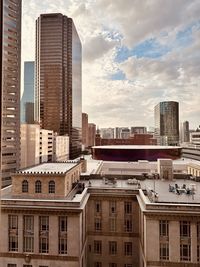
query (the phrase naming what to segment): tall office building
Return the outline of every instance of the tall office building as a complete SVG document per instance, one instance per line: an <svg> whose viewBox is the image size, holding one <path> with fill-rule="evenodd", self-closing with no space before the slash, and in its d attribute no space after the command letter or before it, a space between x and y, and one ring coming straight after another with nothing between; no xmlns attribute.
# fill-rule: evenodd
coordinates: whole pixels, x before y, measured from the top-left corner
<svg viewBox="0 0 200 267"><path fill-rule="evenodd" d="M82 113L82 143L84 147L84 148L88 147L88 114L86 113Z"/></svg>
<svg viewBox="0 0 200 267"><path fill-rule="evenodd" d="M189 124L189 123L188 121L184 121L182 124L181 134L182 136L182 140L180 141L185 142L189 142L190 140Z"/></svg>
<svg viewBox="0 0 200 267"><path fill-rule="evenodd" d="M21 100L21 122L24 123L33 124L34 122L34 61L29 61L31 62L24 62L24 91Z"/></svg>
<svg viewBox="0 0 200 267"><path fill-rule="evenodd" d="M0 125L1 129L0 134L0 169L2 181L2 186L8 185L11 182L10 173L14 172L19 166L20 142L19 135L20 137L20 72L21 50L21 0L0 0L0 38L1 36L0 49L0 110L1 114L0 119Z"/></svg>
<svg viewBox="0 0 200 267"><path fill-rule="evenodd" d="M155 128L155 136L159 145L178 145L179 141L179 103L174 101L167 101L165 102L161 102L155 106L154 110Z"/></svg>
<svg viewBox="0 0 200 267"><path fill-rule="evenodd" d="M96 129L96 125L93 123L89 123L88 126L88 146L90 147L94 146L95 142Z"/></svg>
<svg viewBox="0 0 200 267"><path fill-rule="evenodd" d="M39 122L42 128L52 130L60 135L68 135L70 139L70 158L74 158L80 155L81 151L81 143L82 135L81 131L82 125L82 99L81 76L82 49L80 40L72 19L62 15L63 14L43 14L36 20L36 82L35 105L35 120Z"/></svg>

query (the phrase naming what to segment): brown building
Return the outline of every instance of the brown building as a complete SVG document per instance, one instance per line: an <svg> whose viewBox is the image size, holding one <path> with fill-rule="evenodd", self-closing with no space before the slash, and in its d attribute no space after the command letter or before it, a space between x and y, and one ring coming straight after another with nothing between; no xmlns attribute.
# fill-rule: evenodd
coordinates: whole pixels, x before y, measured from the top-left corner
<svg viewBox="0 0 200 267"><path fill-rule="evenodd" d="M88 114L84 113L82 113L82 144L85 148L88 147Z"/></svg>
<svg viewBox="0 0 200 267"><path fill-rule="evenodd" d="M20 74L21 52L21 0L0 0L0 50L0 110L1 114L0 119L0 165L2 186L8 185L11 181L10 173L14 172L18 169L19 165L20 142L19 138L20 134Z"/></svg>
<svg viewBox="0 0 200 267"><path fill-rule="evenodd" d="M130 138L124 139L105 139L101 138L99 134L97 133L95 137L95 144L96 146L113 145L156 145L157 143L156 139L153 138L153 135L149 134L134 134L134 136Z"/></svg>
<svg viewBox="0 0 200 267"><path fill-rule="evenodd" d="M93 123L89 123L88 126L88 146L90 147L94 146L95 142L96 127L97 126Z"/></svg>
<svg viewBox="0 0 200 267"><path fill-rule="evenodd" d="M81 151L81 142L82 136L81 132L82 122L82 104L81 73L82 51L81 43L72 19L62 15L63 14L43 14L36 20L36 84L35 107L35 120L40 122L41 127L45 129L52 130L60 135L68 135L70 139L70 158L74 158L80 155Z"/></svg>

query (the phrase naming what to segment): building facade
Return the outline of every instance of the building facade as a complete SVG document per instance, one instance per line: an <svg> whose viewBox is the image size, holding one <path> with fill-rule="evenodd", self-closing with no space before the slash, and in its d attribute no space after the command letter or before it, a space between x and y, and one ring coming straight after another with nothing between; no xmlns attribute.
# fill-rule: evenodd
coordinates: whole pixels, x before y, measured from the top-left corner
<svg viewBox="0 0 200 267"><path fill-rule="evenodd" d="M189 127L189 123L188 121L184 121L182 124L182 128L181 131L182 129L181 135L182 139L181 141L185 143L188 143L190 140L190 134Z"/></svg>
<svg viewBox="0 0 200 267"><path fill-rule="evenodd" d="M87 148L88 146L88 114L84 113L82 113L82 142L83 148Z"/></svg>
<svg viewBox="0 0 200 267"><path fill-rule="evenodd" d="M24 62L24 91L21 100L21 123L25 123L32 124L34 123L34 70L35 64L34 66L34 61L29 61L31 62Z"/></svg>
<svg viewBox="0 0 200 267"><path fill-rule="evenodd" d="M155 106L154 110L155 130L155 136L158 141L159 146L160 145L178 145L179 143L179 103L174 101L164 101L166 102L161 102L157 105Z"/></svg>
<svg viewBox="0 0 200 267"><path fill-rule="evenodd" d="M81 131L82 125L82 103L81 72L82 52L81 43L72 19L62 15L63 14L43 14L36 20L36 75L35 114L35 120L40 122L40 124L43 129L52 130L60 135L68 135L70 140L70 157L74 158L80 155L81 151L81 143L82 135Z"/></svg>
<svg viewBox="0 0 200 267"><path fill-rule="evenodd" d="M20 142L20 75L21 53L21 0L0 0L0 34L1 36L0 49L0 110L1 114L0 119L0 167L2 186L5 186L12 182L10 173L14 172L19 168Z"/></svg>
<svg viewBox="0 0 200 267"><path fill-rule="evenodd" d="M96 125L93 123L89 123L88 126L88 146L90 147L94 146L95 142L96 129Z"/></svg>

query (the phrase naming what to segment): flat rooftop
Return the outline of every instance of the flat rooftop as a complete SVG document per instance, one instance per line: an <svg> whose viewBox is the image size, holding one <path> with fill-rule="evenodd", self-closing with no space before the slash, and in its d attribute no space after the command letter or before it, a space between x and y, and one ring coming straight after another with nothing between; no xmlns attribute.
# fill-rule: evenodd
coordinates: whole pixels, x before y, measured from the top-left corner
<svg viewBox="0 0 200 267"><path fill-rule="evenodd" d="M150 145L106 145L104 146L94 146L91 148L106 149L139 149L137 150L146 149L150 149L154 150L159 149L181 149L181 147L177 146L166 146Z"/></svg>
<svg viewBox="0 0 200 267"><path fill-rule="evenodd" d="M38 173L42 174L47 173L53 173L62 174L67 173L67 172L78 164L78 162L66 162L64 163L59 162L55 163L43 163L39 165L24 169L18 171L18 173L28 174L32 173L34 174Z"/></svg>

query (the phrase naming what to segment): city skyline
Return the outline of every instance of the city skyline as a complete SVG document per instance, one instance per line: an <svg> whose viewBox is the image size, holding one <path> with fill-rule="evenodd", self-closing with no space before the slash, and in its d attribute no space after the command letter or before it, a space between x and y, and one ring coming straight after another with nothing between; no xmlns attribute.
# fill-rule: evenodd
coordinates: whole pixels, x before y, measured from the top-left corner
<svg viewBox="0 0 200 267"><path fill-rule="evenodd" d="M30 0L29 3L23 1L23 27L22 60L34 60L35 30L35 21L41 13L60 12L73 18L81 39L83 48L83 112L88 113L90 120L100 127L134 125L154 126L153 109L156 104L163 101L178 101L180 105L180 122L186 120L190 121L190 127L195 129L199 124L200 109L199 104L200 96L199 89L200 79L199 75L200 61L199 51L200 45L200 22L198 16L200 9L200 1L166 1L164 10L162 1L141 1L127 1L122 3L118 1L76 1L60 0L56 2L49 0L42 1L36 0Z"/></svg>

